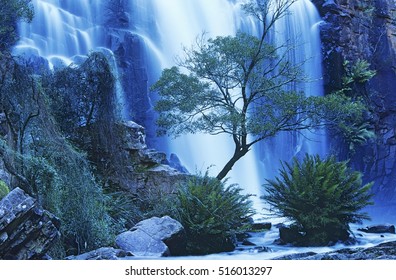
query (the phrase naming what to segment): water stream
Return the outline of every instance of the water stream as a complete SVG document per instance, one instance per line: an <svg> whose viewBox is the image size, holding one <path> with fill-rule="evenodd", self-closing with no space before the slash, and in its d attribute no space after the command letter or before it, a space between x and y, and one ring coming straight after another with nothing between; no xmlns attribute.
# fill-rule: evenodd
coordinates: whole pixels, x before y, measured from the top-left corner
<svg viewBox="0 0 396 280"><path fill-rule="evenodd" d="M182 55L182 47L192 45L197 36L206 31L207 37L233 35L240 29L255 35L258 29L254 20L243 13L240 6L245 0L129 0L127 10L130 21L129 30L139 36L146 46L148 81L148 86L155 82L163 68L174 66L176 57ZM21 40L14 51L19 54L35 53L48 59L52 67L69 64L77 61L93 50L102 50L110 59L114 67L116 63L111 51L107 49L105 37L108 29L104 24L103 15L108 0L81 0L77 1L45 0L33 0L36 16L31 24L22 23L20 27ZM271 178L277 174L280 160L290 161L292 157L307 153L317 153L323 156L327 153L327 146L325 132L319 130L302 134L285 133L256 147L235 165L234 169L229 174L229 183L237 183L248 193L257 195L254 201L256 209L260 212L263 206L259 197L262 192L262 185L266 178ZM309 81L294 86L308 95L323 95L323 88L321 78L321 55L319 31L320 18L313 4L308 0L299 0L291 8L291 14L275 25L274 35L276 44L282 44L291 38L296 38L297 48L289 54L294 63L303 63L304 72ZM230 138L204 135L188 135L174 140L167 139L168 152L177 154L183 165L191 172L203 172L209 167L212 174L216 174L233 153L233 144ZM276 237L277 231L273 230L253 241L261 246L268 246ZM236 254L240 257L250 258L254 252L244 251ZM276 247L268 256L273 256L284 249ZM285 248L291 252L302 249ZM212 257L224 258L225 254ZM118 91L122 95L121 84ZM366 237L367 245L371 238Z"/></svg>

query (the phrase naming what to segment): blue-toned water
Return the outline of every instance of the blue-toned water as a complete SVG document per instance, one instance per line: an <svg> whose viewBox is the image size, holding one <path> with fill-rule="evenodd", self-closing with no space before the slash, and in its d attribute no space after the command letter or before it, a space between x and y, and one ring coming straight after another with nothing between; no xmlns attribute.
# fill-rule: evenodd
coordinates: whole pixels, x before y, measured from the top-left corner
<svg viewBox="0 0 396 280"><path fill-rule="evenodd" d="M147 92L150 85L155 82L163 68L174 66L176 56L181 56L183 47L192 45L196 37L205 32L210 37L234 34L240 29L255 35L259 30L254 19L245 15L241 9L242 0L130 0L123 2L125 14L129 21L128 26L119 27L120 30L133 33L138 37L145 48L142 59L147 75L147 89L141 93L143 98L151 99ZM47 58L53 68L72 63L79 63L90 51L99 50L107 54L120 79L131 79L123 74L121 67L116 67L117 62L107 38L109 32L114 31L115 27L106 26L105 13L107 5L112 1L98 0L61 1L57 0L33 0L35 11L35 18L31 24L22 23L20 27L21 40L15 50L16 54L35 54ZM267 142L258 145L236 164L229 174L229 183L238 183L247 193L256 194L255 207L260 212L263 206L259 197L262 193L262 185L266 178L273 178L277 173L280 160L290 161L294 156L302 156L305 152L326 155L327 151L326 135L323 130L300 133L284 133ZM299 0L291 8L291 13L275 25L273 40L280 46L292 38L297 47L286 55L296 64L302 64L308 82L293 85L295 89L302 90L308 95L323 95L323 88L321 78L321 53L319 31L320 18L313 4L308 0ZM233 153L233 144L230 138L204 135L188 135L177 139L162 139L167 142L167 152L177 154L183 164L191 172L204 171L209 167L214 176ZM274 229L264 234L255 235L252 239L258 246L268 246L272 248L272 252L260 253L248 250L234 252L229 258L270 258L280 254L312 250L312 248L298 248L275 246L271 244L279 233ZM367 244L380 242L382 238L364 235L361 239L362 243ZM120 82L118 92L120 104L125 104L127 90L121 87ZM227 258L229 254L219 254L206 258ZM316 251L330 250L334 248L315 248ZM124 116L131 116L134 112L124 112Z"/></svg>

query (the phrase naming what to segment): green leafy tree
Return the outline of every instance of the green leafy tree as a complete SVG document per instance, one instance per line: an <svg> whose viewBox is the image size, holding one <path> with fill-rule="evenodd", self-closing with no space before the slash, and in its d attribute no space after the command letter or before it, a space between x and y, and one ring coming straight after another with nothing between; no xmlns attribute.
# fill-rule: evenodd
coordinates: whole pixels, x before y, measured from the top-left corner
<svg viewBox="0 0 396 280"><path fill-rule="evenodd" d="M185 59L178 62L178 66L164 70L159 80L152 86L152 90L157 91L160 97L155 107L159 114L158 122L159 133L177 136L182 134L202 132L213 135L224 134L231 136L235 147L234 152L216 177L221 180L225 178L238 160L247 154L254 144L274 136L282 131L300 131L311 128L316 128L326 125L335 125L349 117L359 119L364 106L358 101L354 102L348 97L340 93L332 96L322 97L307 97L301 92L289 90L290 86L305 79L299 66L288 62L288 53L294 46L289 45L277 46L270 43L270 35L274 24L288 13L288 8L296 1L292 0L259 1L251 1L243 7L249 14L255 16L261 26L261 33L259 37L240 32L233 36L218 37L206 40L203 35L191 49L185 49Z"/></svg>
<svg viewBox="0 0 396 280"><path fill-rule="evenodd" d="M30 0L0 0L0 53L6 51L15 44L18 39L17 30L17 24L19 20L24 20L29 22L33 19L34 13L33 7Z"/></svg>
<svg viewBox="0 0 396 280"><path fill-rule="evenodd" d="M354 172L347 166L347 162L337 162L333 157L323 160L318 156L311 156L307 155L301 163L296 158L292 165L285 163L279 177L274 180L268 180L265 186L267 194L262 197L271 206L270 210L277 216L289 218L293 222L292 227L297 232L301 233L301 239L297 241L298 245L324 245L348 238L350 229L348 223L356 223L369 218L366 213L360 211L365 207L371 204L370 200L372 196L369 191L373 183L362 185L362 174L356 171Z"/></svg>

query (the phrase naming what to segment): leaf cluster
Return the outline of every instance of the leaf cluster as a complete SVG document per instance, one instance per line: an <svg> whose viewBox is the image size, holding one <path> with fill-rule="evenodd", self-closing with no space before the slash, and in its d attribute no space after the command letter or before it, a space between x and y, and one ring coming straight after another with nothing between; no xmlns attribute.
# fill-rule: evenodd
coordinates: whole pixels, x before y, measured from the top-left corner
<svg viewBox="0 0 396 280"><path fill-rule="evenodd" d="M49 93L51 101L51 106L56 120L65 134L72 135L76 132L76 129L88 126L100 120L110 121L115 114L115 102L113 93L115 81L111 67L105 55L99 52L92 52L82 65L77 66L73 65L56 71L47 78L45 86Z"/></svg>
<svg viewBox="0 0 396 280"><path fill-rule="evenodd" d="M10 191L7 185L4 181L0 180L0 200L6 196L9 192Z"/></svg>
<svg viewBox="0 0 396 280"><path fill-rule="evenodd" d="M34 15L34 10L30 0L0 0L0 53L8 50L16 43L18 39L17 28L17 24L19 20L24 20L29 22L33 19Z"/></svg>
<svg viewBox="0 0 396 280"><path fill-rule="evenodd" d="M178 219L186 229L188 237L188 249L191 254L205 254L226 251L234 249L233 239L236 232L245 230L248 225L248 219L253 213L251 206L250 195L241 195L241 189L235 185L230 185L226 187L225 182L209 177L207 173L203 176L197 176L192 178L187 184L182 186L177 194L178 200Z"/></svg>
<svg viewBox="0 0 396 280"><path fill-rule="evenodd" d="M274 180L268 180L265 186L267 194L263 198L271 206L271 210L276 215L289 218L293 222L293 226L305 236L304 245L326 245L331 241L337 241L339 231L349 231L349 223L357 223L369 218L367 214L360 211L365 207L371 204L370 200L372 196L369 191L373 183L362 185L362 173L354 172L349 169L346 162L336 162L334 157L322 161L319 156L306 155L302 163L295 159L292 164L285 163L279 177Z"/></svg>

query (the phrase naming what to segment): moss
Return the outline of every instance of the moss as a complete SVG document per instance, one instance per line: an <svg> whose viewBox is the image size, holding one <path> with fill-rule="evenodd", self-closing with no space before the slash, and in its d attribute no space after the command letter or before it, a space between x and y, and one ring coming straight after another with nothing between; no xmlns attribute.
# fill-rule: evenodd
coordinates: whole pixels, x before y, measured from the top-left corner
<svg viewBox="0 0 396 280"><path fill-rule="evenodd" d="M0 200L4 198L9 192L10 191L8 186L7 185L4 181L0 180Z"/></svg>

